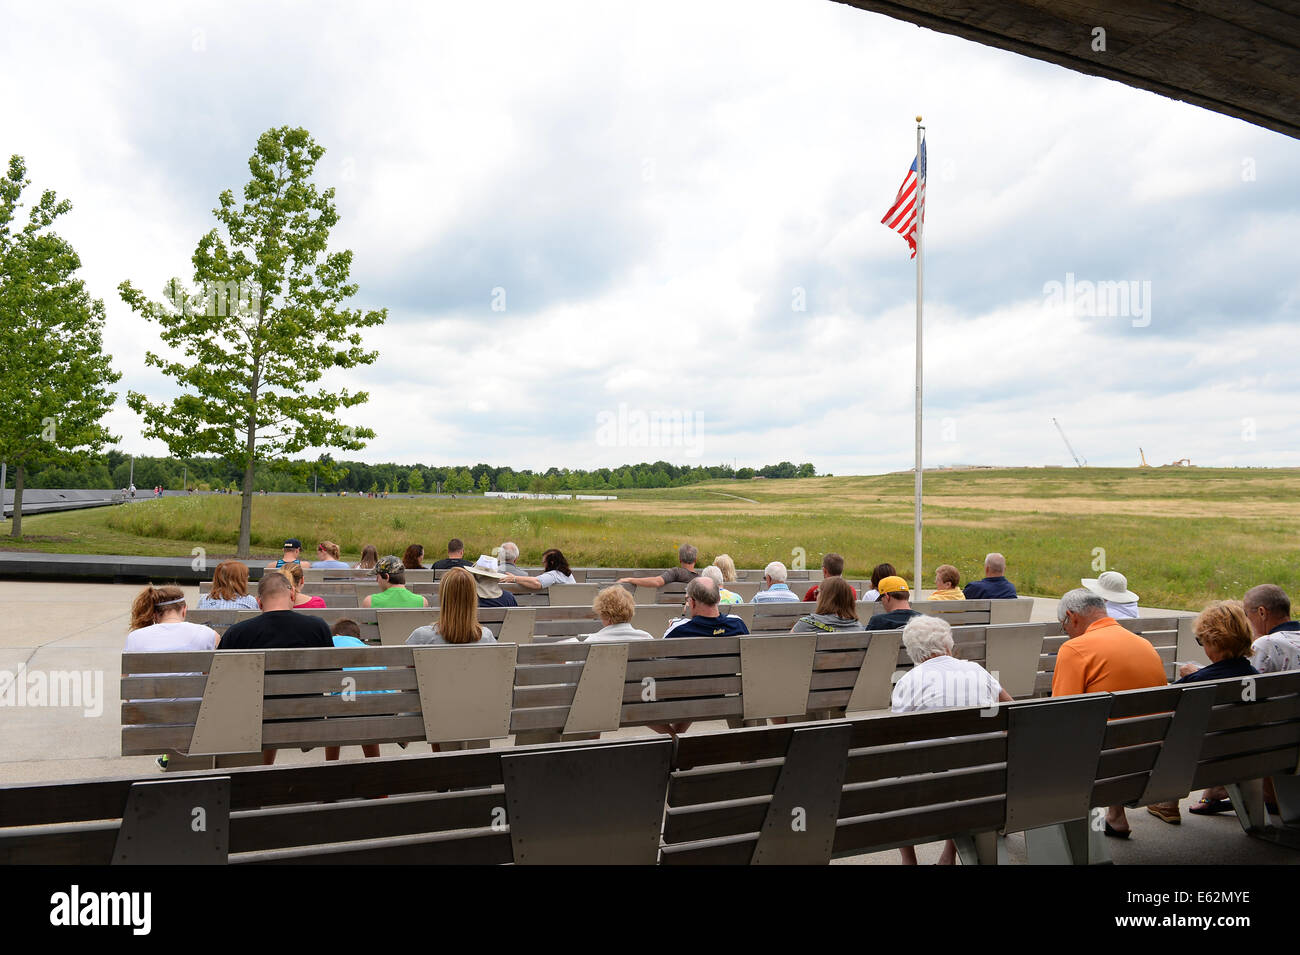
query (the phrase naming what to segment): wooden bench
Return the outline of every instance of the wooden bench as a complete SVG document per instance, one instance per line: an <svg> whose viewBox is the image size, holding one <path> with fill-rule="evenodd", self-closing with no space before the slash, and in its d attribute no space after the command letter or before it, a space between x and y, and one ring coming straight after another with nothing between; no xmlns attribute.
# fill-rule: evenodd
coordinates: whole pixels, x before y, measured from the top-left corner
<svg viewBox="0 0 1300 955"><path fill-rule="evenodd" d="M471 751L288 768L263 767L178 775L162 780L119 779L0 787L0 863L214 862L261 863L654 862L670 864L814 864L845 856L954 837L964 863L997 863L1000 833L1024 832L1030 862L1105 862L1097 807L1122 802L1141 805L1219 783L1231 787L1245 832L1296 847L1300 821L1300 672L1172 687L900 715L729 731L667 740L634 740ZM1267 825L1257 780L1273 775L1282 825ZM195 832L196 808L208 825Z"/></svg>
<svg viewBox="0 0 1300 955"><path fill-rule="evenodd" d="M901 631L851 632L828 634L758 635L742 638L679 638L618 644L552 643L414 647L399 645L368 648L123 654L123 673L180 675L123 677L121 690L123 755L173 751L195 757L251 753L267 748L426 740L433 742L491 739L522 733L599 733L633 725L704 720L751 720L887 710L894 679L911 664L901 646ZM959 654L997 669L1012 695L1030 695L1043 683L1043 643L1055 624L958 627L954 632ZM464 705L481 714L480 722L463 723L451 717ZM384 611L400 618L399 638L419 611Z"/></svg>

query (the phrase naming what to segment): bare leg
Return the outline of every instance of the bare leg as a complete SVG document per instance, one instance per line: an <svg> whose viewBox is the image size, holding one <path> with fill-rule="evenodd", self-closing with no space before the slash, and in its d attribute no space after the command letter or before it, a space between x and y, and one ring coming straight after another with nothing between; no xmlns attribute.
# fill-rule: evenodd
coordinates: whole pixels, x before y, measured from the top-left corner
<svg viewBox="0 0 1300 955"><path fill-rule="evenodd" d="M277 752L275 749L265 749L262 754L263 760L263 765L271 765L275 763Z"/></svg>
<svg viewBox="0 0 1300 955"><path fill-rule="evenodd" d="M335 746L327 746L325 749L325 761L335 761L339 760L341 747Z"/></svg>
<svg viewBox="0 0 1300 955"><path fill-rule="evenodd" d="M946 840L938 862L941 865L954 865L956 861L956 849L955 840Z"/></svg>
<svg viewBox="0 0 1300 955"><path fill-rule="evenodd" d="M907 865L917 865L918 863L915 848L911 846L904 846L899 849L902 864Z"/></svg>
<svg viewBox="0 0 1300 955"><path fill-rule="evenodd" d="M376 743L377 744L364 744L362 747L364 758L376 758L380 757L380 745Z"/></svg>
<svg viewBox="0 0 1300 955"><path fill-rule="evenodd" d="M1130 828L1126 815L1125 809L1124 805L1108 806L1106 816L1106 822L1114 829L1119 832L1128 832Z"/></svg>

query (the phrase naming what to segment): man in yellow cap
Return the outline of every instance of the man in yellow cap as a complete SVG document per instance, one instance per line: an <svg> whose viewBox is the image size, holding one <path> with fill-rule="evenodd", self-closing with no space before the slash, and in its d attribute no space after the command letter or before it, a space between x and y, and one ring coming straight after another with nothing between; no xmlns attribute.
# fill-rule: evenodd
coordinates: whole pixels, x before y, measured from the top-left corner
<svg viewBox="0 0 1300 955"><path fill-rule="evenodd" d="M865 625L866 631L902 629L909 620L922 614L910 608L910 595L907 582L900 576L890 576L881 580L877 587L885 613L872 616Z"/></svg>

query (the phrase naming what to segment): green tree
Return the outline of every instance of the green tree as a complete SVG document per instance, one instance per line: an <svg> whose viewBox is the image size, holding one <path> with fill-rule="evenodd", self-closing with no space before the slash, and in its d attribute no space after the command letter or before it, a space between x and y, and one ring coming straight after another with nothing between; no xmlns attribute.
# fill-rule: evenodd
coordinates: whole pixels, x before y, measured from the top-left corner
<svg viewBox="0 0 1300 955"><path fill-rule="evenodd" d="M418 494L423 493L425 485L422 472L417 468L413 468L409 473L407 479L408 490L414 494Z"/></svg>
<svg viewBox="0 0 1300 955"><path fill-rule="evenodd" d="M335 417L340 408L351 408L368 400L366 392L349 393L332 381L316 386L328 371L373 363L378 353L363 350L360 329L383 324L387 309L365 311L342 307L359 289L349 281L352 252L326 250L331 228L338 222L333 189L319 190L310 177L324 151L305 130L283 127L263 133L249 162L251 176L239 205L230 189L222 193L214 214L220 226L202 237L192 258L195 289L187 289L177 278L168 283L165 302L152 302L126 281L119 287L124 302L159 325L161 341L185 355L175 360L148 352L145 363L163 370L184 392L169 404L151 402L142 394L131 392L127 403L146 420L145 435L165 441L174 455L220 454L243 473L238 556L249 556L252 500L257 463L290 466L289 457L308 448L361 449L372 430L346 427Z"/></svg>
<svg viewBox="0 0 1300 955"><path fill-rule="evenodd" d="M51 229L56 219L70 210L71 204L47 189L28 212L25 223L18 223L23 191L28 184L24 159L14 154L0 183L0 357L0 457L14 469L15 483L11 537L21 538L22 500L27 464L38 461L45 466L71 465L81 456L100 453L105 444L117 442L101 422L115 401L109 387L120 378L102 351L103 302L89 297L83 281L74 276L82 263L70 244Z"/></svg>
<svg viewBox="0 0 1300 955"><path fill-rule="evenodd" d="M483 473L479 478L476 485L477 490L481 493L485 493L491 490L491 482L488 473Z"/></svg>

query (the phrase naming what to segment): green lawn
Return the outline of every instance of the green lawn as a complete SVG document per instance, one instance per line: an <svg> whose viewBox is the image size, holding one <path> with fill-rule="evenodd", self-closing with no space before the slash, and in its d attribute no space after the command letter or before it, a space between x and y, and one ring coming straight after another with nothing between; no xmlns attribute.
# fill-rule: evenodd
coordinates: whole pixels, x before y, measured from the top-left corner
<svg viewBox="0 0 1300 955"><path fill-rule="evenodd" d="M1008 575L1023 593L1052 596L1078 584L1104 552L1106 568L1124 572L1146 605L1196 610L1214 598L1237 598L1254 583L1273 582L1300 595L1296 542L1300 532L1300 470L1092 469L985 470L926 473L925 586L931 586L934 566L956 564L965 580L979 575L984 553L997 549L1009 558ZM679 542L695 543L705 561L725 551L741 566L760 567L772 559L817 566L824 551L844 553L850 576L866 576L878 561L892 561L910 580L912 564L912 475L883 476L709 483L680 489L621 492L614 502L506 501L478 497L370 500L362 498L258 497L254 499L253 552L263 558L275 557L284 536L301 537L309 554L319 539L335 540L353 560L366 542L399 555L408 543L420 542L432 560L452 535L465 539L472 557L509 538L520 544L526 562L536 562L545 547L561 547L574 565L671 566ZM233 555L237 538L239 497L202 496L24 518L25 540L0 546L62 552L185 556L200 545L213 557Z"/></svg>

